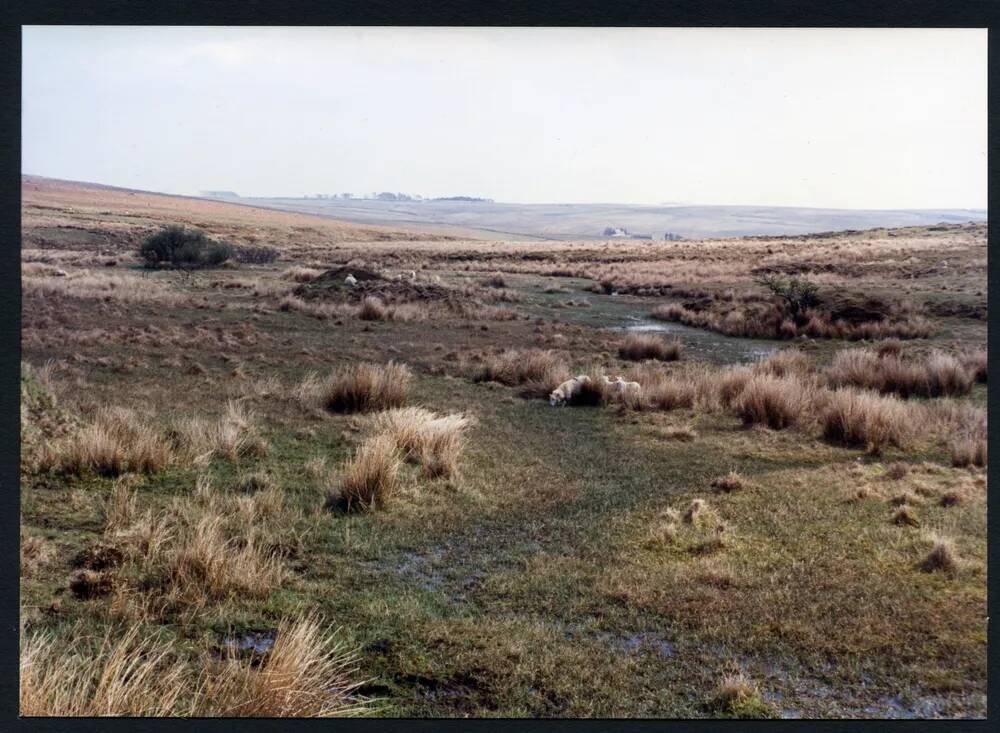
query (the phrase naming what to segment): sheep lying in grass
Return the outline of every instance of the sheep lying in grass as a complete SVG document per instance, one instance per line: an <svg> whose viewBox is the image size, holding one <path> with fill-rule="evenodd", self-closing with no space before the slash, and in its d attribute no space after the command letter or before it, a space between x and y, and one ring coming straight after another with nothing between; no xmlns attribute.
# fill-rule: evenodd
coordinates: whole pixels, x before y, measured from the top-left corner
<svg viewBox="0 0 1000 733"><path fill-rule="evenodd" d="M352 288L356 286L358 281L353 275L349 273L345 279L346 284Z"/></svg>

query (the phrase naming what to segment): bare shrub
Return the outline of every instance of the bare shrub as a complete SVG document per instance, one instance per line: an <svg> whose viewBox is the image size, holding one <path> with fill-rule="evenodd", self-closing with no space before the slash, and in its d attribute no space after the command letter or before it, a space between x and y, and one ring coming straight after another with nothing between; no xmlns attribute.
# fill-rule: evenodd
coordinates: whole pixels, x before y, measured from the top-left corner
<svg viewBox="0 0 1000 733"><path fill-rule="evenodd" d="M683 347L681 340L675 338L668 341L653 334L632 333L627 336L619 349L619 356L624 359L639 361L649 359L661 361L674 361L680 358Z"/></svg>
<svg viewBox="0 0 1000 733"><path fill-rule="evenodd" d="M383 506L397 489L399 484L398 474L401 464L401 457L394 437L389 434L378 434L363 442L351 460L344 466L338 490L332 491L327 500L328 506L341 506L350 511L354 509L368 510L377 507Z"/></svg>
<svg viewBox="0 0 1000 733"><path fill-rule="evenodd" d="M894 397L884 397L868 392L858 392L846 389L839 389L832 392L821 418L824 438L843 445L867 447L872 453L879 453L888 446L904 447L909 434L913 414L907 411L906 406Z"/></svg>
<svg viewBox="0 0 1000 733"><path fill-rule="evenodd" d="M393 362L383 365L363 363L341 368L335 371L322 383L317 385L317 396L319 404L326 409L333 412L366 412L404 406L408 395L412 374L407 366Z"/></svg>

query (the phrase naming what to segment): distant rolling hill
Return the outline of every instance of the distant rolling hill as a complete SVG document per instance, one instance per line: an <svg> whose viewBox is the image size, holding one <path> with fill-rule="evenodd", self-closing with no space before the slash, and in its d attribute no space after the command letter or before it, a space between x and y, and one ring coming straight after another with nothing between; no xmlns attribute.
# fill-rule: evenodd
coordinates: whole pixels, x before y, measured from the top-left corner
<svg viewBox="0 0 1000 733"><path fill-rule="evenodd" d="M322 215L353 222L432 230L438 233L489 239L603 239L606 227L627 229L629 233L649 236L660 241L668 231L688 239L760 235L796 235L837 230L930 225L986 220L987 211L979 209L862 210L749 206L659 206L612 204L522 204L452 201L421 201L407 202L289 198L238 198L238 202L255 206Z"/></svg>

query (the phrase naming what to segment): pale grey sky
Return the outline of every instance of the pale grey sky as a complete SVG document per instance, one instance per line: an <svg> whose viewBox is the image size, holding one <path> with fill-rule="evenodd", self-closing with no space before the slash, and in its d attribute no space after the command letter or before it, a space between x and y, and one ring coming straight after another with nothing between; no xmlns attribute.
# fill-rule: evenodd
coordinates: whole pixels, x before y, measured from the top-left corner
<svg viewBox="0 0 1000 733"><path fill-rule="evenodd" d="M188 195L204 189L230 189L249 196L388 191L434 196L473 195L511 202L577 202L743 204L868 208L985 208L987 195L987 34L978 29L636 29L35 27L23 28L23 172Z"/></svg>

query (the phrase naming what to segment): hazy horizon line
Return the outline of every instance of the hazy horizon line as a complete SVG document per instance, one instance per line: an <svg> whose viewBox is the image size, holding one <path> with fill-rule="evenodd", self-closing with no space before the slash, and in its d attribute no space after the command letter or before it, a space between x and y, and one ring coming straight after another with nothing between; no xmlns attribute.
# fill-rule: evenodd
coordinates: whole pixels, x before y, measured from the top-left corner
<svg viewBox="0 0 1000 733"><path fill-rule="evenodd" d="M659 208L681 208L696 207L786 209L836 211L955 211L981 212L988 213L988 208L943 206L931 207L875 207L867 208L814 205L786 205L743 203L645 203L621 201L596 201L592 202L564 201L525 202L493 199L491 203L521 206L621 206ZM209 197L197 194L188 194L154 190L97 181L89 181L21 171L21 178L30 177L79 184L86 184L121 190L202 200L219 201L219 197ZM293 199L307 201L332 201L336 199L322 199L312 198L308 195L261 195L241 194L233 189L216 188L203 190L229 191L236 194L238 199ZM448 197L425 197L420 200L387 203L406 203L410 204L427 202ZM358 197L354 201L373 201L377 199ZM338 199L343 202L352 199ZM456 197L468 194L455 194ZM485 195L477 198L490 198Z"/></svg>

